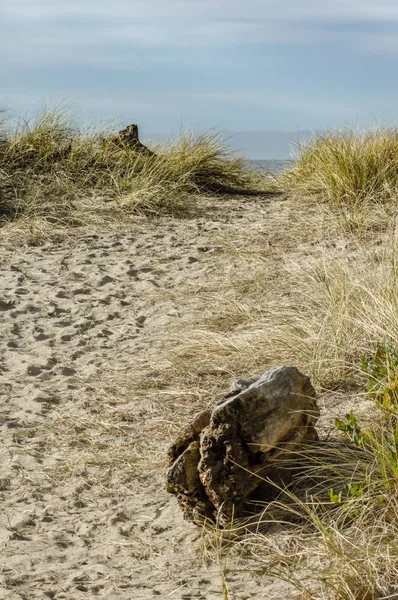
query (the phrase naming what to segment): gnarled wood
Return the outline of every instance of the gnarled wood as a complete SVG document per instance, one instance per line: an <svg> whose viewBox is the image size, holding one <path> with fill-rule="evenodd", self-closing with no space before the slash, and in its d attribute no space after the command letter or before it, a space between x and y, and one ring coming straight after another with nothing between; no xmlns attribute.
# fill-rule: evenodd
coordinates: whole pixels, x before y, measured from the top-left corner
<svg viewBox="0 0 398 600"><path fill-rule="evenodd" d="M175 494L187 519L198 521L204 517L217 518L222 522L244 514L245 506L253 494L261 489L266 490L264 500L272 500L272 481L279 484L289 479L289 468L285 466L282 472L277 463L286 465L292 452L304 443L318 439L315 427L319 414L314 390L308 377L303 375L294 367L285 366L251 378L237 381L230 392L211 409L199 414L175 442L169 451L170 465L168 473L168 492ZM271 485L262 486L264 479L270 481Z"/></svg>
<svg viewBox="0 0 398 600"><path fill-rule="evenodd" d="M111 140L115 143L122 146L127 146L142 154L146 156L156 156L154 152L144 145L139 139L138 124L129 124L125 129L118 132L118 134Z"/></svg>

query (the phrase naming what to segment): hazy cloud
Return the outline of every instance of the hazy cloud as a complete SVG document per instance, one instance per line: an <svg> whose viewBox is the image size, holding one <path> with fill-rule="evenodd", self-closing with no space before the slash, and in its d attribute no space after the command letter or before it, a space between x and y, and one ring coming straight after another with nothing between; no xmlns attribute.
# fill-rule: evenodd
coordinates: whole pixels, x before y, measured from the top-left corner
<svg viewBox="0 0 398 600"><path fill-rule="evenodd" d="M132 114L163 131L180 119L190 122L195 118L210 126L221 124L230 127L238 115L242 127L252 128L268 126L317 127L328 117L335 123L365 110L380 114L397 103L398 86L391 74L398 49L398 1L391 0L112 0L0 0L0 74L5 102L14 106L42 97L67 98L81 105L113 114Z"/></svg>
<svg viewBox="0 0 398 600"><path fill-rule="evenodd" d="M0 46L4 48L11 36L17 36L22 48L16 50L15 59L23 55L28 46L44 60L48 47L52 48L52 55L47 55L47 62L55 61L66 44L72 62L74 50L102 45L124 45L128 47L182 47L233 46L239 44L313 44L323 40L328 41L344 40L351 43L359 43L373 51L379 36L385 23L398 22L398 5L397 1L351 0L338 0L327 2L308 0L245 0L163 0L116 0L112 2L85 0L3 0L0 9L0 14L4 29ZM375 25L375 32L362 34L361 26L370 22ZM351 22L351 38L339 28L340 23ZM33 60L26 54L26 60Z"/></svg>
<svg viewBox="0 0 398 600"><path fill-rule="evenodd" d="M175 0L115 0L111 2L103 0L94 1L90 0L3 0L1 10L2 15L14 16L31 20L56 19L71 15L100 17L110 19L116 16L123 18L155 20L161 18L174 19L178 18L222 19L240 19L251 16L255 21L257 18L283 21L290 20L300 21L306 19L348 19L389 20L398 18L398 6L395 0L339 0L325 2L310 0L247 0L243 2L239 0Z"/></svg>

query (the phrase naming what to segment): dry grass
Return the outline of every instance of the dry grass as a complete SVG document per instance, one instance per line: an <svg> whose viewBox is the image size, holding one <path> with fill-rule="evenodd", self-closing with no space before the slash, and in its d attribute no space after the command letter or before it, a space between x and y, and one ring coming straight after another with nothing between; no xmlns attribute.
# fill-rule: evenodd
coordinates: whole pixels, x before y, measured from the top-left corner
<svg viewBox="0 0 398 600"><path fill-rule="evenodd" d="M315 136L308 144L298 145L297 164L283 176L282 180L285 185L300 192L315 194L326 198L335 205L346 204L357 205L369 199L386 201L397 196L398 174L398 131L394 128L377 128L373 130L346 129Z"/></svg>
<svg viewBox="0 0 398 600"><path fill-rule="evenodd" d="M174 214L189 209L196 195L237 190L247 192L270 187L263 176L249 170L242 158L230 156L222 139L216 134L211 133L199 136L186 133L169 145L153 147L156 156L148 156L123 143L114 143L116 130L102 130L89 126L81 126L69 111L61 109L51 110L43 109L31 121L19 120L14 128L5 114L0 121L0 212L10 220L23 216L33 218L43 217L51 221L67 220L69 224L82 218L80 201L96 200L92 213L104 208L104 202L113 201L114 212L120 211L119 219L127 212Z"/></svg>

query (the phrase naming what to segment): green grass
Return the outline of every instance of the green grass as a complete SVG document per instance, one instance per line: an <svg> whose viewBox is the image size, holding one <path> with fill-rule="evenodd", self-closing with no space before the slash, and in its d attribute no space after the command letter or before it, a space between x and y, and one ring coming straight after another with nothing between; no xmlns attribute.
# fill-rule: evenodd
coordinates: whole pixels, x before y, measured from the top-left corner
<svg viewBox="0 0 398 600"><path fill-rule="evenodd" d="M294 167L283 174L280 180L281 185L298 192L325 197L335 205L360 203L366 200L386 201L397 197L398 185L398 130L394 128L376 128L373 130L345 129L314 136L308 144L299 144L297 148L297 162Z"/></svg>
<svg viewBox="0 0 398 600"><path fill-rule="evenodd" d="M113 200L121 211L148 213L174 213L190 206L193 197L202 194L212 194L236 189L245 192L265 188L264 178L248 169L244 160L229 154L222 139L217 134L209 133L201 136L185 133L169 145L158 145L154 147L155 157L147 156L126 145L114 143L112 139L118 131L104 130L79 125L70 112L63 110L48 111L44 109L29 121L20 120L13 126L6 113L0 114L0 211L9 221L21 216L44 217L50 220L70 217L76 208L76 203L82 199Z"/></svg>

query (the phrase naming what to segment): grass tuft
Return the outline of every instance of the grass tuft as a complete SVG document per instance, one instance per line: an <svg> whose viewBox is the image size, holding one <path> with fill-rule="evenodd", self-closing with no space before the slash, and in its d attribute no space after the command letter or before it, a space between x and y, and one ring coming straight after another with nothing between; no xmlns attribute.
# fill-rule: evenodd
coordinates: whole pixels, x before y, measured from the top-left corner
<svg viewBox="0 0 398 600"><path fill-rule="evenodd" d="M212 133L196 137L189 133L183 134L170 145L159 145L154 148L154 155L144 153L126 144L114 142L117 131L96 129L92 127L82 127L69 111L60 109L50 110L44 109L31 120L19 120L14 128L4 112L0 117L0 211L9 221L21 216L44 217L53 220L71 217L81 200L113 201L117 210L142 213L174 213L188 208L196 195L224 192L248 193L268 187L263 176L250 170L243 159L231 156L219 135Z"/></svg>
<svg viewBox="0 0 398 600"><path fill-rule="evenodd" d="M297 163L281 176L280 184L297 192L324 197L335 206L361 204L368 200L377 201L385 201L397 198L398 184L398 130L394 128L379 128L369 131L362 131L358 129L345 129L314 136L308 144L297 144Z"/></svg>

